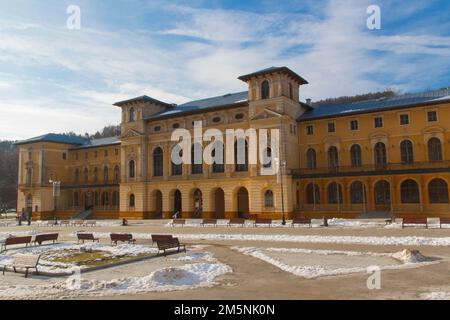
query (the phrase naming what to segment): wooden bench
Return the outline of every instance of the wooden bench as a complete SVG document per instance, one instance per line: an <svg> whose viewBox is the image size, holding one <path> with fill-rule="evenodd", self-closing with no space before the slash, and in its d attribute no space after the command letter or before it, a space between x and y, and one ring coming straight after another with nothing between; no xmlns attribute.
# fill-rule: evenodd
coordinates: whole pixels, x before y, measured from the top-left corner
<svg viewBox="0 0 450 320"><path fill-rule="evenodd" d="M172 226L181 225L183 228L186 223L186 220L184 219L173 219L172 224Z"/></svg>
<svg viewBox="0 0 450 320"><path fill-rule="evenodd" d="M203 219L201 224L203 227L207 225L211 225L212 226L217 227L217 219Z"/></svg>
<svg viewBox="0 0 450 320"><path fill-rule="evenodd" d="M2 247L5 251L8 245L13 245L24 244L27 246L31 243L32 239L32 236L26 236L18 237L10 236L2 243Z"/></svg>
<svg viewBox="0 0 450 320"><path fill-rule="evenodd" d="M228 227L231 227L233 225L241 225L243 228L245 225L245 219L243 218L233 218L231 219L230 219L228 223Z"/></svg>
<svg viewBox="0 0 450 320"><path fill-rule="evenodd" d="M60 226L67 226L65 227L70 226L70 221L68 220L63 220L59 222Z"/></svg>
<svg viewBox="0 0 450 320"><path fill-rule="evenodd" d="M309 218L294 218L291 223L291 227L295 227L295 225L309 225L309 228L311 228L311 219Z"/></svg>
<svg viewBox="0 0 450 320"><path fill-rule="evenodd" d="M440 228L442 228L442 225L445 224L449 224L450 226L450 218L439 218L440 222Z"/></svg>
<svg viewBox="0 0 450 320"><path fill-rule="evenodd" d="M91 233L77 233L78 242L78 244L81 240L83 244L86 240L87 241L99 242L99 238L95 238L93 234Z"/></svg>
<svg viewBox="0 0 450 320"><path fill-rule="evenodd" d="M84 221L82 220L74 220L71 222L72 226L82 226L84 225Z"/></svg>
<svg viewBox="0 0 450 320"><path fill-rule="evenodd" d="M406 227L404 226L407 225L425 225L426 228L428 228L428 223L427 218L403 218L402 224L402 228Z"/></svg>
<svg viewBox="0 0 450 320"><path fill-rule="evenodd" d="M171 235L153 235L152 233L151 238L152 236L152 242L154 243L159 241L163 241L168 239L172 239L174 237Z"/></svg>
<svg viewBox="0 0 450 320"><path fill-rule="evenodd" d="M39 274L38 271L37 267L39 262L40 256L41 255L25 255L19 254L14 257L14 261L12 266L15 273L17 272L17 268L21 268L25 269L25 278L29 277L28 276L29 269L35 269L37 274ZM3 275L5 274L6 266L5 264L3 267Z"/></svg>
<svg viewBox="0 0 450 320"><path fill-rule="evenodd" d="M178 238L175 238L171 237L173 238L160 239L156 241L157 243L158 249L159 251L163 251L164 256L166 256L166 250L171 249L177 249L177 252L181 252L179 251L182 250L186 253L186 248L184 244L180 244Z"/></svg>
<svg viewBox="0 0 450 320"><path fill-rule="evenodd" d="M45 225L45 226L49 226L54 227L55 225L55 221L54 220L50 220L46 222Z"/></svg>
<svg viewBox="0 0 450 320"><path fill-rule="evenodd" d="M46 234L36 235L35 238L34 243L37 244L42 245L43 242L48 241L53 241L54 244L58 239L59 234L57 233L53 233L55 234Z"/></svg>
<svg viewBox="0 0 450 320"><path fill-rule="evenodd" d="M270 228L272 224L272 219L266 219L260 218L256 218L255 222L254 223L254 227L257 227L259 225L268 225Z"/></svg>
<svg viewBox="0 0 450 320"><path fill-rule="evenodd" d="M132 234L124 234L110 233L111 243L115 243L117 246L117 243L118 241L131 243L135 243L136 240L134 239L133 238Z"/></svg>
<svg viewBox="0 0 450 320"><path fill-rule="evenodd" d="M84 225L87 227L95 227L96 225L96 221L95 221L89 220L91 221L85 221Z"/></svg>

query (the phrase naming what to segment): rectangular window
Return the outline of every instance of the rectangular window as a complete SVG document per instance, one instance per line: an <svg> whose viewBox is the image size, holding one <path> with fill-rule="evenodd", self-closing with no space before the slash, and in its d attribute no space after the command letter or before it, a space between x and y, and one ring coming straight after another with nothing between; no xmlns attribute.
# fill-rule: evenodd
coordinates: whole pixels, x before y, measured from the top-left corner
<svg viewBox="0 0 450 320"><path fill-rule="evenodd" d="M107 157L108 157L108 150L105 150L104 152L104 156Z"/></svg>
<svg viewBox="0 0 450 320"><path fill-rule="evenodd" d="M76 153L75 154L75 160L79 161L77 160L79 160L79 156L78 152Z"/></svg>
<svg viewBox="0 0 450 320"><path fill-rule="evenodd" d="M96 150L94 153L94 158L97 158L98 154Z"/></svg>
<svg viewBox="0 0 450 320"><path fill-rule="evenodd" d="M435 111L429 111L428 110L427 115L428 122L436 122L437 120L437 112Z"/></svg>
<svg viewBox="0 0 450 320"><path fill-rule="evenodd" d="M375 128L379 128L383 127L383 118L381 117L375 117L374 122L374 124Z"/></svg>
<svg viewBox="0 0 450 320"><path fill-rule="evenodd" d="M407 114L403 114L401 115L400 116L400 125L408 125L409 123L409 115Z"/></svg>
<svg viewBox="0 0 450 320"><path fill-rule="evenodd" d="M63 153L62 155L62 159L65 160L66 160L67 156L66 153Z"/></svg>
<svg viewBox="0 0 450 320"><path fill-rule="evenodd" d="M353 132L354 131L359 129L359 125L357 120L352 120L350 123L350 128Z"/></svg>
<svg viewBox="0 0 450 320"><path fill-rule="evenodd" d="M306 125L306 135L313 135L314 133L314 127L312 125L308 125L307 127Z"/></svg>
<svg viewBox="0 0 450 320"><path fill-rule="evenodd" d="M88 159L88 154L89 153L85 152L84 157L86 159Z"/></svg>
<svg viewBox="0 0 450 320"><path fill-rule="evenodd" d="M119 151L120 150L116 148L115 151L115 155L118 156Z"/></svg>
<svg viewBox="0 0 450 320"><path fill-rule="evenodd" d="M328 131L329 133L333 133L336 132L335 124L334 122L330 122L329 124L328 122Z"/></svg>

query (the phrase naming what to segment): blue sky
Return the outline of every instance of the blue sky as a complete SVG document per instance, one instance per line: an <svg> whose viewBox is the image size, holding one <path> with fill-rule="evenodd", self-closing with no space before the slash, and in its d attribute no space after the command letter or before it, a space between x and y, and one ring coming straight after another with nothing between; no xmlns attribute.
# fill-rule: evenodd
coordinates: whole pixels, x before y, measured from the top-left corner
<svg viewBox="0 0 450 320"><path fill-rule="evenodd" d="M222 1L99 0L95 1L27 0L0 0L0 139L23 139L49 132L94 132L109 124L118 124L120 111L112 105L116 101L145 94L170 103L177 103L246 89L246 84L236 79L241 75L271 66L287 66L311 82L300 91L302 101L307 98L318 99L393 88L405 92L413 92L450 86L450 1L443 0L379 1L354 0ZM381 30L370 30L366 28L367 8L371 3L381 7ZM68 5L78 5L81 10L81 30L66 29Z"/></svg>

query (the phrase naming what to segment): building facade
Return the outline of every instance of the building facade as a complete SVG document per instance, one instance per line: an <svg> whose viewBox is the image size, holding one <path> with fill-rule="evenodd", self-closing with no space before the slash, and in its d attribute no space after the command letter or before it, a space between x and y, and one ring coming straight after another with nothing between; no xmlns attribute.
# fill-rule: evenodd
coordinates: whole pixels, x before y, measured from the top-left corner
<svg viewBox="0 0 450 320"><path fill-rule="evenodd" d="M312 106L299 100L301 86L307 84L306 80L286 67L273 67L238 78L248 84L248 91L174 105L144 96L116 103L122 114L121 137L90 140L84 138L50 134L19 142L19 165L18 210L24 208L32 212L35 219L69 218L87 210L96 218L121 218L136 219L171 218L178 211L179 217L200 218L262 217L280 219L284 216L337 217L380 216L388 214L399 216L450 216L448 184L450 180L450 124L446 121L450 116L450 89L445 89L417 94L343 104ZM261 162L250 164L247 151L245 164L173 164L171 155L178 142L171 140L173 131L181 128L193 133L195 122L201 122L203 130L217 129L223 132L228 129L279 129L279 157L284 165L281 175L261 175Z"/></svg>

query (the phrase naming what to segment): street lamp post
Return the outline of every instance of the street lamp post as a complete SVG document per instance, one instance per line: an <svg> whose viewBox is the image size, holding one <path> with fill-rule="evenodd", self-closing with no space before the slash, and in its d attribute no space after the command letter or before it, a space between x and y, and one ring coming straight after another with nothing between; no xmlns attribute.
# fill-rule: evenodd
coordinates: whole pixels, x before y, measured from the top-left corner
<svg viewBox="0 0 450 320"><path fill-rule="evenodd" d="M57 203L57 199L60 194L60 181L49 180L49 183L51 183L53 187L54 206L53 215L53 220L55 220L55 225L59 224L58 223L56 217Z"/></svg>
<svg viewBox="0 0 450 320"><path fill-rule="evenodd" d="M280 161L280 159L276 157L275 161L278 168L278 172L277 174L281 189L281 196L282 216L282 224L283 226L286 225L285 207L284 204L284 193L283 174L284 169L286 166L286 161Z"/></svg>

